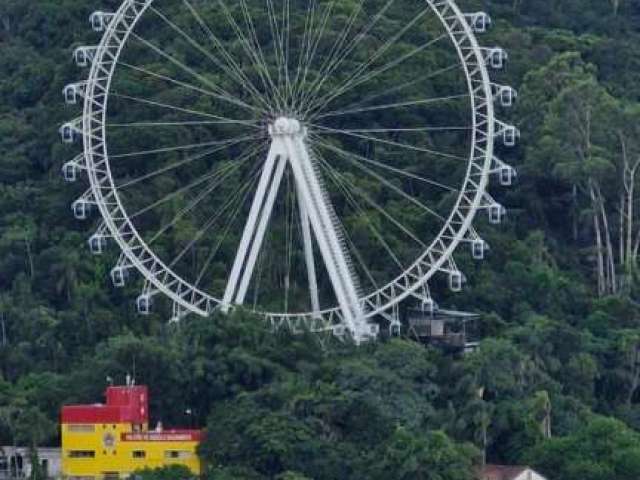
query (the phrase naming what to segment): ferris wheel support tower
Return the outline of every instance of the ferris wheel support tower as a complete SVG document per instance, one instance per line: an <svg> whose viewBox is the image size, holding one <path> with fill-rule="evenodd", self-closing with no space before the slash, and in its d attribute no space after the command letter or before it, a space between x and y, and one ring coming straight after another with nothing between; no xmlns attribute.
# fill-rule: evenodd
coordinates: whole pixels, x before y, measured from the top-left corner
<svg viewBox="0 0 640 480"><path fill-rule="evenodd" d="M357 344L375 335L365 318L357 290L357 281L350 267L349 255L340 239L339 226L334 220L333 208L323 186L305 142L306 130L297 119L280 117L268 128L272 139L267 159L257 189L223 299L224 310L228 311L231 306L244 304L247 291L264 238L278 192L287 166L291 168L299 196L298 201L303 223L310 226L316 240L347 326ZM315 279L315 262L310 234L306 232L303 238L309 278ZM310 295L315 304L318 295L317 284L313 279L310 283Z"/></svg>

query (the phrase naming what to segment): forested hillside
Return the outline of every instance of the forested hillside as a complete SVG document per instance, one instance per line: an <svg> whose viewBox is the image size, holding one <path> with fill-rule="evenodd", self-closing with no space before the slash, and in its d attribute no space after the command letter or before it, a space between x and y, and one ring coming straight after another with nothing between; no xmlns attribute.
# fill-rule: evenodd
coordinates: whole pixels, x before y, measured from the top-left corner
<svg viewBox="0 0 640 480"><path fill-rule="evenodd" d="M441 294L441 305L481 314L481 344L477 352L460 358L401 337L359 347L313 336L272 335L261 321L242 313L205 319L188 317L178 325L168 324L166 309L147 316L137 315L134 303L141 286L131 283L124 289L114 289L108 275L118 257L115 248L104 256L92 256L86 245L93 226L74 219L69 206L83 191L66 186L59 169L78 151L61 144L58 127L79 112L62 103L62 87L83 77L70 58L74 47L95 42L86 19L93 10L115 8L120 2L75 0L0 0L0 444L52 445L58 442L57 422L60 405L71 402L92 403L100 399L108 376L121 383L129 372L152 390L154 420L173 425L206 425L209 435L201 451L211 479L417 479L472 480L475 465L486 462L530 464L553 480L637 480L640 476L640 223L640 4L633 0L459 0L465 10L483 9L491 13L495 25L482 41L507 48L510 61L500 80L519 89L518 104L507 115L523 131L520 146L499 153L519 170L516 186L492 192L509 210L506 223L497 227L483 219L478 228L492 248L485 262L459 259L468 281L462 293ZM181 239L177 233L162 247L168 250ZM191 223L181 235L189 238Z"/></svg>

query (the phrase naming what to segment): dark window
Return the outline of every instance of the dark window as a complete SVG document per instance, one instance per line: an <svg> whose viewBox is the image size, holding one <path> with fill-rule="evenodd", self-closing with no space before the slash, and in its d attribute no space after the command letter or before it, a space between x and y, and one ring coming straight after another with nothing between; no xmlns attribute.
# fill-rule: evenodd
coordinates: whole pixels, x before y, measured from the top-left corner
<svg viewBox="0 0 640 480"><path fill-rule="evenodd" d="M83 450L70 450L68 454L69 459L70 458L95 458L95 451Z"/></svg>
<svg viewBox="0 0 640 480"><path fill-rule="evenodd" d="M186 459L191 457L192 456L191 452L187 451L180 451L172 450L170 451L166 451L165 454L165 458L170 459Z"/></svg>
<svg viewBox="0 0 640 480"><path fill-rule="evenodd" d="M146 452L141 450L136 450L138 451L133 451L132 456L133 454L133 458L146 458Z"/></svg>

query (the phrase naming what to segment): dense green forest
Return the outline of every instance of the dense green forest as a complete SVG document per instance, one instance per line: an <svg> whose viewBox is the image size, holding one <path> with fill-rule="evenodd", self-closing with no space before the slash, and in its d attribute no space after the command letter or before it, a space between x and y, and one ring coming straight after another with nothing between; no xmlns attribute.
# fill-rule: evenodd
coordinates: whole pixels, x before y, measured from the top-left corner
<svg viewBox="0 0 640 480"><path fill-rule="evenodd" d="M140 286L113 289L108 274L118 255L92 256L85 244L92 227L74 220L69 207L80 192L66 186L59 169L75 152L59 142L58 126L79 113L62 104L62 87L83 77L71 60L72 48L92 42L87 19L92 10L117 6L118 1L97 5L85 0L0 0L0 444L50 445L58 442L57 422L60 405L71 402L92 403L100 399L108 376L121 382L129 372L151 389L153 418L170 425L206 425L208 435L201 452L211 479L397 479L466 480L481 462L530 464L552 480L637 480L640 476L640 212L636 197L640 152L640 4L632 0L460 0L461 7L470 11L481 8L491 13L495 25L482 41L506 47L511 58L500 80L519 88L518 104L508 116L522 131L521 145L503 155L519 169L517 186L494 193L510 211L504 226L479 226L492 249L482 264L461 259L468 281L463 293L443 295L441 304L481 314L479 350L467 356L453 356L402 337L360 346L308 335L273 334L257 319L242 313L205 319L187 317L180 325L167 324L166 310L140 317L133 306Z"/></svg>

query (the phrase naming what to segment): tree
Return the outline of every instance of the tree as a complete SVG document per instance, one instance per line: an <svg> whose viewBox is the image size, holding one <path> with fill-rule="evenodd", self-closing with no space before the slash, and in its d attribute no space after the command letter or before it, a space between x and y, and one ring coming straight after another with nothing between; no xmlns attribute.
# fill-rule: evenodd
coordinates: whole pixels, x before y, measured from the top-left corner
<svg viewBox="0 0 640 480"><path fill-rule="evenodd" d="M133 472L131 478L134 480L195 480L195 477L188 468L180 465L174 465L155 469L144 469Z"/></svg>
<svg viewBox="0 0 640 480"><path fill-rule="evenodd" d="M616 102L594 78L588 77L565 88L551 104L549 114L545 121L545 130L551 141L549 153L556 158L555 172L588 198L590 209L585 213L591 220L593 226L594 252L596 257L598 290L600 296L617 292L618 288L616 272L611 220L607 212L606 201L603 192L603 186L616 177L614 158L606 147L614 134L612 127L617 108Z"/></svg>
<svg viewBox="0 0 640 480"><path fill-rule="evenodd" d="M472 480L475 476L473 470L473 463L478 454L474 449L467 446L457 446L442 432L430 432L425 435L415 435L402 428L398 428L379 452L379 460L374 463L367 478L382 480L392 478L399 480Z"/></svg>
<svg viewBox="0 0 640 480"><path fill-rule="evenodd" d="M594 417L578 431L572 435L549 440L538 445L529 452L528 459L532 465L545 474L566 480L605 480L614 478L618 480L634 480L640 475L640 438L637 433L631 430L619 421L600 417Z"/></svg>

